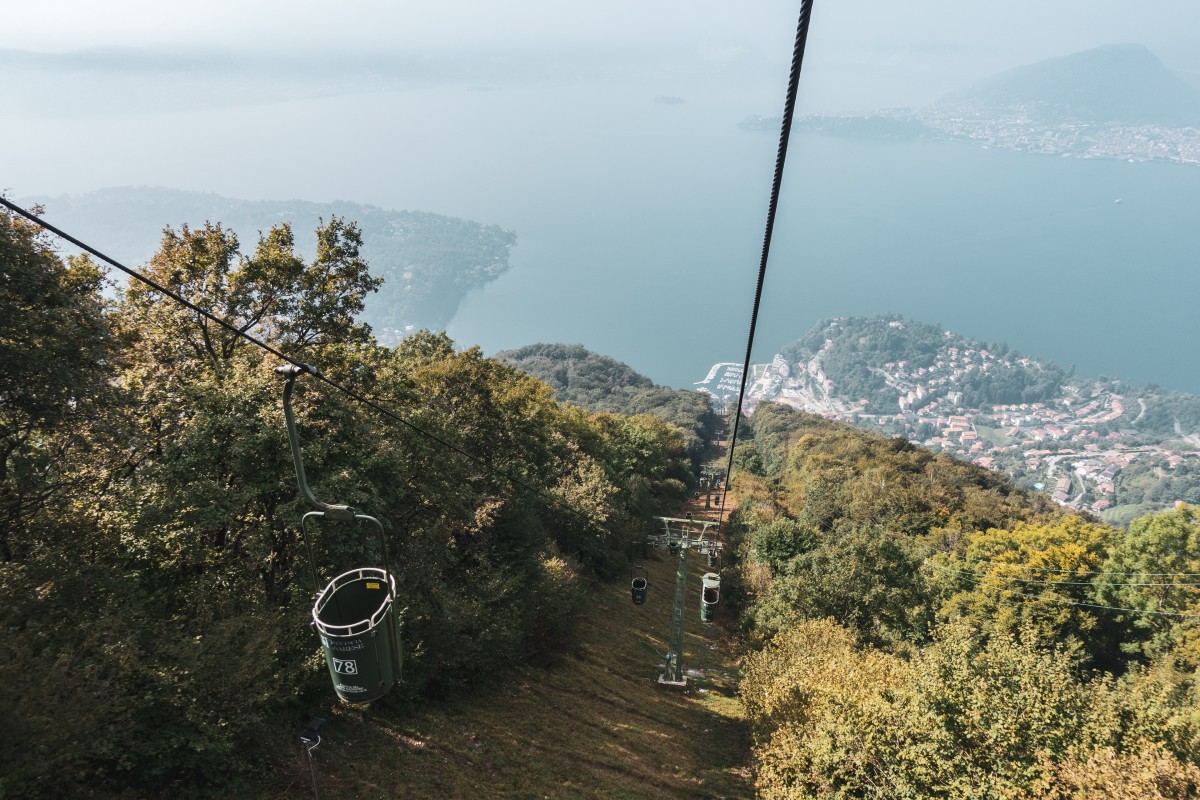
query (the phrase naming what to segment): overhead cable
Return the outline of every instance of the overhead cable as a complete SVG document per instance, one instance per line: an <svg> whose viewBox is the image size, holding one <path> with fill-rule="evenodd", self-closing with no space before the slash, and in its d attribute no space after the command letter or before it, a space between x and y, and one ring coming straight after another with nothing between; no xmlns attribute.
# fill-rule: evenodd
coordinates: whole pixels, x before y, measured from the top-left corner
<svg viewBox="0 0 1200 800"><path fill-rule="evenodd" d="M1077 570L1062 568L1039 567L1002 561L982 559L968 559L968 563L975 564L1014 566L1030 571L1050 573L1070 573L1080 575L1113 576L1127 577L1132 576L1142 576L1150 578L1159 577L1178 577L1195 578L1200 577L1200 572L1162 572Z"/></svg>
<svg viewBox="0 0 1200 800"><path fill-rule="evenodd" d="M728 456L725 480L722 489L719 519L723 519L725 511L725 499L731 482L734 451L737 440L750 365L757 321L772 238L797 95L813 3L812 0L803 0L799 15L774 173L748 336L746 351L731 436L728 445Z"/></svg>
<svg viewBox="0 0 1200 800"><path fill-rule="evenodd" d="M1079 581L1027 578L986 573L969 570L952 570L964 576L975 576L995 580L1000 580L1012 583L1019 583L1054 586L1097 586L1097 581ZM1157 587L1200 587L1200 583L1180 582L1116 582L1104 581L1103 586ZM1090 574L1082 570L1079 574Z"/></svg>
<svg viewBox="0 0 1200 800"><path fill-rule="evenodd" d="M124 265L100 251L5 198L0 196L1 205L113 267L206 319L222 327L264 351L300 369L331 388L480 466L489 473L502 477L518 487L576 516L605 533L609 532L589 516L513 475L492 465L451 442L413 423L390 409L321 373L317 368L287 355L251 334L247 330L217 316L138 271Z"/></svg>
<svg viewBox="0 0 1200 800"><path fill-rule="evenodd" d="M981 565L1012 567L1027 571L1076 576L1090 575L1097 576L1130 577L1138 576L1148 578L1200 578L1200 572L1105 571L1098 570L1075 569L1056 567L1041 567L993 559L974 559L963 557L963 563L970 566ZM1176 582L1167 583L1119 583L1110 585L1177 586L1187 586L1200 585L1200 583ZM927 543L908 538L909 541L934 555L945 555L948 551L940 550ZM1035 583L1040 581L1034 579L1021 579L1012 579ZM1062 585L1066 582L1054 581L1045 581ZM980 574L978 570L966 570Z"/></svg>
<svg viewBox="0 0 1200 800"><path fill-rule="evenodd" d="M1057 604L1091 608L1131 613L1188 618L1200 618L1200 613L1158 611L1084 602L1036 594L1020 592L991 585L995 590L1007 595ZM961 575L951 570L947 570L925 559L924 564L938 571L978 585L982 588L987 577L981 578L974 578Z"/></svg>

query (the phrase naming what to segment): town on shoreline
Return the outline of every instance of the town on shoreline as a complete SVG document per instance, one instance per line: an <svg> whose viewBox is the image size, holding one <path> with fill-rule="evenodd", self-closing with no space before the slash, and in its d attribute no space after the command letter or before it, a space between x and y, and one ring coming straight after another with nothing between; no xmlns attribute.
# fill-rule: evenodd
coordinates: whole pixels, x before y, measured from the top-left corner
<svg viewBox="0 0 1200 800"><path fill-rule="evenodd" d="M1147 401L1116 381L1069 380L1044 401L971 405L965 402L964 384L1009 369L1037 369L1040 365L1032 359L997 355L982 346L966 347L948 331L946 343L928 363L919 365L902 359L870 367L896 396L896 409L883 414L866 399L843 396L822 363L836 344L829 338L816 354L794 363L780 353L768 363L752 365L743 410L749 415L760 402L773 402L891 436L900 436L928 450L944 453L1011 476L1023 488L1047 493L1062 506L1095 513L1112 522L1125 522L1146 512L1200 499L1200 435L1183 433L1177 420L1172 434L1156 434L1139 427L1147 413ZM743 365L725 362L714 365L696 389L711 396L716 407L727 411L736 400ZM886 324L902 329L905 323L894 320Z"/></svg>

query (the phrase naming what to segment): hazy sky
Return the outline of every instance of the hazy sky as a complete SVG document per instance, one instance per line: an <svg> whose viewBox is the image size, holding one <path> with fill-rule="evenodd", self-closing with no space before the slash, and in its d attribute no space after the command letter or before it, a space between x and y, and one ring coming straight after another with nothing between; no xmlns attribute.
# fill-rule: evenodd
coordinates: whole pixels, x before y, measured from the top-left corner
<svg viewBox="0 0 1200 800"><path fill-rule="evenodd" d="M463 52L531 58L542 52L585 48L592 56L622 58L633 52L674 58L678 53L713 61L748 54L771 63L787 64L800 0L440 0L346 0L172 0L42 0L38 3L8 3L0 30L0 48L59 51L98 46L188 46L262 50L295 56L352 54L447 55ZM1014 66L1110 43L1137 42L1151 48L1168 66L1200 80L1200 4L1197 0L1145 0L1137 5L1119 0L1015 0L989 4L974 0L816 0L807 66L821 75L810 77L805 108L814 111L864 110L871 107L924 104L969 82Z"/></svg>
<svg viewBox="0 0 1200 800"><path fill-rule="evenodd" d="M138 45L176 43L224 45L267 44L274 48L321 49L475 47L517 48L568 43L625 44L740 39L773 50L792 35L799 0L451 0L348 0L339 4L321 0L125 0L41 0L37 3L7 3L0 32L0 47L47 50L99 45ZM1161 51L1165 60L1185 57L1200 31L1200 4L1194 0L1148 0L1135 4L1117 0L1014 0L989 4L976 0L816 0L814 16L814 44L861 49L914 48L963 48L977 51L981 58L1006 53L1018 58L1039 58L1118 41L1137 41Z"/></svg>

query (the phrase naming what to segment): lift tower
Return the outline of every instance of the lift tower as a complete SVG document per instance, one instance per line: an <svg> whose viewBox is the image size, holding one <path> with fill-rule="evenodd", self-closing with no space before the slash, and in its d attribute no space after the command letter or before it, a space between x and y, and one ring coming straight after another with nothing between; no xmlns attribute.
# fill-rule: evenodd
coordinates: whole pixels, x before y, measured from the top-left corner
<svg viewBox="0 0 1200 800"><path fill-rule="evenodd" d="M663 524L663 532L648 538L647 543L661 550L666 550L677 557L676 587L669 638L668 651L665 657L665 669L658 679L658 683L674 686L686 686L686 677L683 666L684 607L686 598L687 562L689 551L695 549L704 554L718 554L721 546L715 535L719 522L706 520L693 520L690 514L685 518L654 517Z"/></svg>

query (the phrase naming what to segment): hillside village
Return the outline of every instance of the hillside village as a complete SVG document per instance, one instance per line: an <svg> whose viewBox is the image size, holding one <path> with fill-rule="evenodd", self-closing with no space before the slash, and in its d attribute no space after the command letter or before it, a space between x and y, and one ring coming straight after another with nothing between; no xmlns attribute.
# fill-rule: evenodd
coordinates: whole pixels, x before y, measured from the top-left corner
<svg viewBox="0 0 1200 800"><path fill-rule="evenodd" d="M1026 488L1046 492L1059 504L1115 519L1151 507L1169 507L1178 501L1196 502L1200 497L1178 490L1178 479L1200 493L1200 481L1190 478L1193 467L1200 477L1200 436L1183 434L1176 423L1176 436L1156 435L1137 428L1148 408L1144 399L1123 392L1137 391L1119 384L1075 379L1064 382L1055 394L1040 401L971 405L966 398L990 377L1021 371L1038 373L1046 366L1033 359L1012 354L1001 356L945 330L942 344L926 359L885 361L868 367L894 398L894 411L879 413L878 402L846 395L826 372L825 361L843 344L834 333L813 355L792 362L780 353L770 363L753 365L748 388L747 410L767 400L893 436L901 436L931 451L943 452L1010 476ZM735 396L742 366L719 363L696 388L713 396L719 405ZM894 319L877 322L900 334L908 323Z"/></svg>

